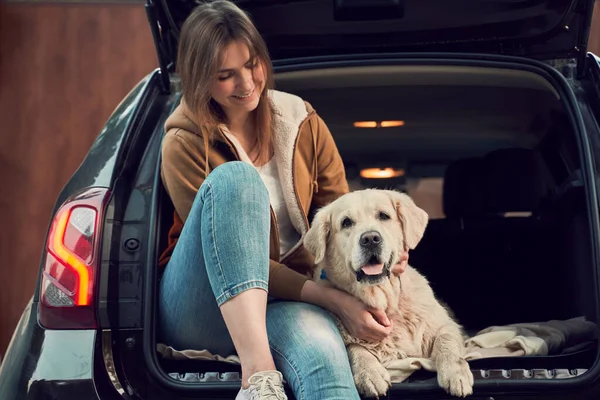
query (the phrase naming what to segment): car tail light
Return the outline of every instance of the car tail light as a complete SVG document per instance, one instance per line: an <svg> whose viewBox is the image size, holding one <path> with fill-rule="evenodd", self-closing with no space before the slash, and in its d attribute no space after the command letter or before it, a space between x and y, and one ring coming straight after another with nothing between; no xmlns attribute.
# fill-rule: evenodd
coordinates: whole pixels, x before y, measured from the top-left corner
<svg viewBox="0 0 600 400"><path fill-rule="evenodd" d="M100 261L100 251L102 235L102 223L104 219L104 211L109 194L108 188L90 188L66 201L58 210L51 223L45 250L45 264L42 274L40 296L40 325L50 329L80 329L95 328L97 324L94 300L98 268Z"/></svg>

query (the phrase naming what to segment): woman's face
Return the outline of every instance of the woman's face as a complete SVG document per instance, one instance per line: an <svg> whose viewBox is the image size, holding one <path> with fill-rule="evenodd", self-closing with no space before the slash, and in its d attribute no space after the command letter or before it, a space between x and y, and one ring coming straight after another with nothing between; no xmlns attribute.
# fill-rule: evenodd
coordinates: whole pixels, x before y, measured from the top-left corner
<svg viewBox="0 0 600 400"><path fill-rule="evenodd" d="M222 63L218 71L217 75L210 88L211 96L223 109L229 119L237 117L255 110L258 105L260 97L265 85L265 75L263 65L258 59L250 57L250 51L245 43L238 41L234 41L227 46L223 52Z"/></svg>

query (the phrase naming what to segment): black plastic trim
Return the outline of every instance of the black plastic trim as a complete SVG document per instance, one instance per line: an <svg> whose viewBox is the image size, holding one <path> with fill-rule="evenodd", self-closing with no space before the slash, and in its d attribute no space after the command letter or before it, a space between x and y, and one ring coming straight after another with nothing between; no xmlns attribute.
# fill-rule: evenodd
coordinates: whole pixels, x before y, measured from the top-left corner
<svg viewBox="0 0 600 400"><path fill-rule="evenodd" d="M123 141L117 155L111 183L111 197L109 201L113 211L111 221L105 220L105 223L110 225L110 237L103 238L103 243L100 275L101 279L98 288L97 319L100 328L110 328L119 326L117 313L110 309L112 305L108 302L110 291L115 289L110 284L119 282L114 279L115 272L109 267L115 263L111 260L118 259L119 243L121 232L121 222L126 210L132 188L131 183L138 168L143 152L136 151L136 144L142 141L147 142L147 135L143 135L148 131L152 132L156 122L155 113L160 112L162 105L159 100L161 94L159 89L160 83L160 70L155 70L151 76L137 104L127 127ZM139 316L137 325L141 327L143 311L140 304ZM144 293L140 293L140 302Z"/></svg>

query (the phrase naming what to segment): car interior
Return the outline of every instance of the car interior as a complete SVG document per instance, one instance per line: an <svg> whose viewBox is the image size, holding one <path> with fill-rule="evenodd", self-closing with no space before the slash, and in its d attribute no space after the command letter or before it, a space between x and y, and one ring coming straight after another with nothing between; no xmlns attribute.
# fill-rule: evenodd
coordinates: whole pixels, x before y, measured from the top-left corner
<svg viewBox="0 0 600 400"><path fill-rule="evenodd" d="M596 323L594 263L585 190L581 178L577 138L560 95L546 79L529 71L465 66L368 66L284 72L276 75L276 88L296 94L309 101L330 128L346 166L347 177L352 190L376 187L405 191L429 214L430 220L422 241L410 254L410 264L426 276L438 298L448 305L469 335L489 326L561 320L582 316ZM486 358L470 362L473 370L557 369L584 370L591 367L596 358L597 344L594 340L584 340L560 353L546 356ZM189 373L238 371L237 366L214 362L160 360L165 372L178 379ZM173 206L163 201L161 245L164 249ZM421 370L404 383L425 381L435 376Z"/></svg>

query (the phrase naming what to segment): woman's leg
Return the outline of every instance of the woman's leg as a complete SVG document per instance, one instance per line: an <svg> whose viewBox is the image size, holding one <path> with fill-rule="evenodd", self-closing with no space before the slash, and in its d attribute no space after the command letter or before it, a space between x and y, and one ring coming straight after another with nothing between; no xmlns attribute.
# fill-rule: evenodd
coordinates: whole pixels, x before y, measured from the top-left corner
<svg viewBox="0 0 600 400"><path fill-rule="evenodd" d="M270 205L268 192L258 174L252 166L241 162L228 162L214 169L201 186L160 284L159 315L165 341L177 349L204 349L225 356L233 353L235 348L241 360L243 385L247 386L249 377L256 372L275 369L268 343L265 320L268 280L270 218Z"/></svg>
<svg viewBox="0 0 600 400"><path fill-rule="evenodd" d="M297 400L356 400L360 398L353 379L345 346L331 315L321 308L307 303L280 301L273 301L267 307L267 328L272 352L277 367L291 387Z"/></svg>

